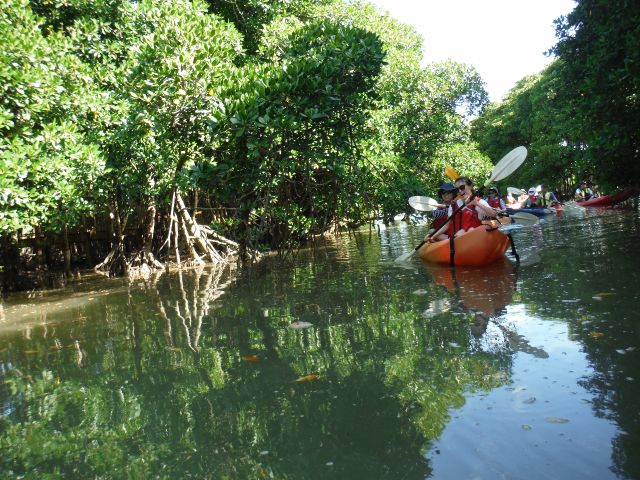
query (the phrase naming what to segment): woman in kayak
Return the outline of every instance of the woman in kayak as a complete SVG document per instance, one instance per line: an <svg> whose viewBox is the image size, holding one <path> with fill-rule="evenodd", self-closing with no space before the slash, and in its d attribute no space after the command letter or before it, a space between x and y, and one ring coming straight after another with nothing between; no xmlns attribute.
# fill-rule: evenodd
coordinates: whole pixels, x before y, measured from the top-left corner
<svg viewBox="0 0 640 480"><path fill-rule="evenodd" d="M470 197L473 193L473 182L467 177L460 177L454 181L460 198L454 202L455 208L463 210L449 223L449 235L460 235L477 227L482 225L482 221L496 218L496 211L484 200L479 197Z"/></svg>

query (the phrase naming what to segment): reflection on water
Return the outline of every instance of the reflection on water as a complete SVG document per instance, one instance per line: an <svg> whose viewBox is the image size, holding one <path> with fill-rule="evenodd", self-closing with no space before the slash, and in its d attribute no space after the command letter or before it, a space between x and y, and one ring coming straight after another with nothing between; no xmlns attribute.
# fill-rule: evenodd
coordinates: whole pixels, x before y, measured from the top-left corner
<svg viewBox="0 0 640 480"><path fill-rule="evenodd" d="M638 301L638 269L628 256L640 233L638 212L578 212L513 232L521 256L538 260L518 267L506 260L481 269L452 269L422 264L417 257L401 267L392 260L421 241L425 228L400 226L336 239L299 252L291 262L281 263L275 258L242 273L209 269L162 275L145 281L97 280L34 298L12 297L3 304L0 316L0 470L4 479L21 476L172 478L492 478L608 478L640 477L638 461L637 365L640 348L634 301Z"/></svg>

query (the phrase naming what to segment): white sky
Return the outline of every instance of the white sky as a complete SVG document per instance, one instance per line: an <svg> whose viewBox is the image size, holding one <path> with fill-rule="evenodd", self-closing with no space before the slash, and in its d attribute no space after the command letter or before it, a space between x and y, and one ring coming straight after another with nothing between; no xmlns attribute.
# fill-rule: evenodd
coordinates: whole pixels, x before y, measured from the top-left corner
<svg viewBox="0 0 640 480"><path fill-rule="evenodd" d="M491 100L498 102L523 76L540 72L552 59L544 55L556 42L553 20L572 11L576 4L573 0L367 0L403 23L411 24L424 38L424 63L449 59L473 65L484 80Z"/></svg>

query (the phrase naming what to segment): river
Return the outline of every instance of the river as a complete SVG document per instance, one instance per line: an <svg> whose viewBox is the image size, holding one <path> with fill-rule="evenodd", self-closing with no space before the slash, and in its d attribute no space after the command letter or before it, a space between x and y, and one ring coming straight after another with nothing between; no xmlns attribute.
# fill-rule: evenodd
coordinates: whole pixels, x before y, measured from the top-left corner
<svg viewBox="0 0 640 480"><path fill-rule="evenodd" d="M326 240L283 261L274 256L245 271L205 269L164 275L144 280L103 279L80 282L61 290L12 296L2 301L0 315L0 478L76 478L349 479L640 478L640 315L640 266L635 249L640 238L640 217L637 210L567 210L563 216L512 232L522 263L507 258L483 269L450 269L423 264L417 256L400 265L393 260L420 242L426 227L401 224Z"/></svg>

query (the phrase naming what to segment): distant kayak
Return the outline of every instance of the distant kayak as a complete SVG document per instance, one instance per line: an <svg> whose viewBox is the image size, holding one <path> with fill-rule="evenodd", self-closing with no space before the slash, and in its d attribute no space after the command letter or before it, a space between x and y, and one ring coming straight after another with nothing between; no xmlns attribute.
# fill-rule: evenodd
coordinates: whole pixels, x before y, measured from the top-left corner
<svg viewBox="0 0 640 480"><path fill-rule="evenodd" d="M503 257L509 245L509 238L500 231L487 226L483 225L454 239L454 265L479 266L489 264ZM426 243L417 251L424 262L450 264L450 240L445 240L433 243Z"/></svg>
<svg viewBox="0 0 640 480"><path fill-rule="evenodd" d="M634 195L635 191L631 189L627 190L624 190L613 195L606 195L594 198L584 201L577 201L576 204L583 207L599 207L610 206L621 202L626 200Z"/></svg>

